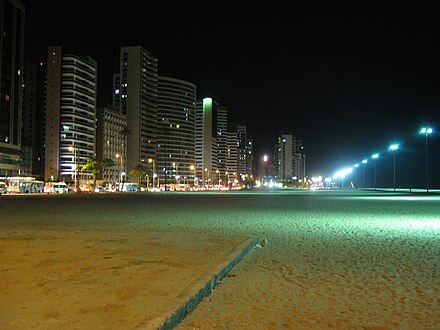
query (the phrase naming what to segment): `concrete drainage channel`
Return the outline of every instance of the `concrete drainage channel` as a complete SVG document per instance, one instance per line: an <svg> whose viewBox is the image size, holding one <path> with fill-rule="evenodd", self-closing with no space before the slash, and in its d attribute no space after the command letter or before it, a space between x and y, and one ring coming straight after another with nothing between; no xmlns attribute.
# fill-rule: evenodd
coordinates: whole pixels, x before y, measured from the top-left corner
<svg viewBox="0 0 440 330"><path fill-rule="evenodd" d="M260 238L256 237L249 243L245 247L235 258L224 267L207 282L201 289L163 321L161 325L156 324L154 327L159 330L165 330L172 329L180 323L190 312L194 310L203 298L208 296L219 284L224 277L230 272L235 265L239 263L248 252L254 247L260 245Z"/></svg>

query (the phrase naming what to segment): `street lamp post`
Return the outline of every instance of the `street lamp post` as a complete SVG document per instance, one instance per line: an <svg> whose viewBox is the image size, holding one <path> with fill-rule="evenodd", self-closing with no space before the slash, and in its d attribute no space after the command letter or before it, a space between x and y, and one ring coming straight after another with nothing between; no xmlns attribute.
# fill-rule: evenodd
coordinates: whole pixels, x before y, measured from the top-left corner
<svg viewBox="0 0 440 330"><path fill-rule="evenodd" d="M363 168L364 166L363 177L363 187L366 188L366 165L368 162L368 160L366 159L364 159L360 162L364 165Z"/></svg>
<svg viewBox="0 0 440 330"><path fill-rule="evenodd" d="M74 186L74 190L76 193L77 189L77 148L73 146L71 146L67 149L72 152L74 152Z"/></svg>
<svg viewBox="0 0 440 330"><path fill-rule="evenodd" d="M122 187L123 167L123 163L122 155L118 154L116 154L116 158L120 160L119 165L119 191L122 191Z"/></svg>
<svg viewBox="0 0 440 330"><path fill-rule="evenodd" d="M396 187L396 153L397 149L398 151L399 145L400 144L392 144L391 146L390 144L389 150L393 152L394 165L393 182L393 189L395 193Z"/></svg>
<svg viewBox="0 0 440 330"><path fill-rule="evenodd" d="M304 183L306 180L306 156L304 153L303 158L303 173Z"/></svg>
<svg viewBox="0 0 440 330"><path fill-rule="evenodd" d="M196 167L193 165L191 165L190 168L193 172L193 184L195 187L196 183Z"/></svg>
<svg viewBox="0 0 440 330"><path fill-rule="evenodd" d="M207 176L206 183L207 188L209 188L210 178L210 172L207 167L206 169L205 167L204 171L207 172Z"/></svg>
<svg viewBox="0 0 440 330"><path fill-rule="evenodd" d="M217 173L218 185L220 185L220 172L217 168L216 173Z"/></svg>
<svg viewBox="0 0 440 330"><path fill-rule="evenodd" d="M176 169L175 180L177 186L179 184L179 180L180 178L178 174L178 167L179 163L175 162L174 161L173 165Z"/></svg>
<svg viewBox="0 0 440 330"><path fill-rule="evenodd" d="M225 173L227 177L227 179L226 183L228 188L229 188L229 173L227 170Z"/></svg>
<svg viewBox="0 0 440 330"><path fill-rule="evenodd" d="M152 163L152 187L154 190L155 186L155 163L154 159L150 158L148 160L149 163Z"/></svg>
<svg viewBox="0 0 440 330"><path fill-rule="evenodd" d="M425 157L426 175L426 191L429 192L429 175L428 156L428 135L433 133L433 129L431 128L422 128L420 131L420 133L425 135Z"/></svg>
<svg viewBox="0 0 440 330"><path fill-rule="evenodd" d="M377 160L379 157L379 153L377 153L372 155L372 159L374 159L375 169L374 187L374 190L378 189L377 188Z"/></svg>

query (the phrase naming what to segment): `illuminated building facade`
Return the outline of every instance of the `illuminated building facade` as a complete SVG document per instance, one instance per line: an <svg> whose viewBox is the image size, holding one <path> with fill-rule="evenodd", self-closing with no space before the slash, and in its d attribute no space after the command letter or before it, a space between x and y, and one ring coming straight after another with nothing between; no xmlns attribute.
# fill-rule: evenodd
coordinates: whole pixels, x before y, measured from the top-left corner
<svg viewBox="0 0 440 330"><path fill-rule="evenodd" d="M247 136L246 143L246 173L248 176L253 178L255 174L254 173L254 166L253 161L254 157L253 150L253 140L251 137Z"/></svg>
<svg viewBox="0 0 440 330"><path fill-rule="evenodd" d="M277 141L275 157L276 175L277 181L281 183L293 184L303 179L302 162L302 156L301 152L302 146L302 141L297 139L291 134L280 134Z"/></svg>
<svg viewBox="0 0 440 330"><path fill-rule="evenodd" d="M97 72L97 62L88 56L78 56L59 46L50 46L48 50L47 72L46 123L45 170L45 181L59 180L72 181L74 177L82 178L91 174L80 171L81 167L85 164L88 158L95 156L96 111Z"/></svg>
<svg viewBox="0 0 440 330"><path fill-rule="evenodd" d="M196 101L196 85L192 83L182 80L168 77L159 76L158 83L158 101L157 112L158 124L157 147L157 158L159 181L164 184L166 179L168 183L172 182L177 183L194 182L194 171L190 168L195 165L195 123Z"/></svg>
<svg viewBox="0 0 440 330"><path fill-rule="evenodd" d="M203 183L206 184L211 183L216 174L218 160L217 153L218 146L217 141L217 123L218 103L210 98L205 98L201 100L196 101L196 165L197 175L199 179L201 178Z"/></svg>
<svg viewBox="0 0 440 330"><path fill-rule="evenodd" d="M246 151L247 129L247 127L243 125L238 125L237 128L237 174L239 178L244 178L247 173L246 168L246 160L247 156Z"/></svg>
<svg viewBox="0 0 440 330"><path fill-rule="evenodd" d="M227 141L228 119L228 113L227 108L223 106L219 106L217 114L217 158L218 162L217 165L217 169L219 172L219 176L224 180L226 180L227 156Z"/></svg>
<svg viewBox="0 0 440 330"><path fill-rule="evenodd" d="M122 133L126 127L127 123L126 115L122 114L119 110L112 107L99 107L97 113L97 157L101 159L109 158L115 162L115 166L104 170L103 177L104 182L111 183L117 182L121 180L122 173L126 171L125 167L126 151L125 138Z"/></svg>

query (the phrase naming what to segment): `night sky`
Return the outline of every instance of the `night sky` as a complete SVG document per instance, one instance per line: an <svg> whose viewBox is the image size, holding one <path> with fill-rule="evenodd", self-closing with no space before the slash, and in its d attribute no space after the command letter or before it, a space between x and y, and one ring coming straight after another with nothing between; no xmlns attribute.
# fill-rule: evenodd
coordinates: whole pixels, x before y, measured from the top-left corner
<svg viewBox="0 0 440 330"><path fill-rule="evenodd" d="M307 175L331 175L342 166L349 166L376 152L385 152L391 142L401 142L402 148L397 156L397 186L425 185L425 139L416 133L423 124L432 124L440 133L440 21L435 5L417 3L407 6L402 2L369 1L303 2L284 1L282 6L272 2L245 1L229 6L220 1L213 2L179 1L123 1L119 2L97 1L26 1L26 59L45 61L48 45L63 45L77 54L90 55L98 61L99 69L98 105L111 103L111 75L119 70L119 50L121 46L140 45L159 58L159 74L191 81L197 85L199 98L209 96L229 108L231 121L246 124L255 144L255 154L270 153L279 132L291 132L303 141L307 162ZM438 133L430 138L429 145L431 183L440 187L440 137ZM393 157L386 152L377 164L378 185L392 185ZM366 178L371 183L374 167L368 165ZM359 184L360 176L352 178Z"/></svg>

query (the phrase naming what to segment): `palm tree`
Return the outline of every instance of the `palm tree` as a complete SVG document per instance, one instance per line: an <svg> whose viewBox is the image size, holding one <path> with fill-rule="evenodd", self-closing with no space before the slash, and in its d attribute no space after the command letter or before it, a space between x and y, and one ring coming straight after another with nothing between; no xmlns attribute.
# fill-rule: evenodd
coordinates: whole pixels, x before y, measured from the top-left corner
<svg viewBox="0 0 440 330"><path fill-rule="evenodd" d="M87 170L91 172L93 176L93 186L95 189L96 185L96 181L97 177L98 176L104 172L105 168L113 167L115 164L113 160L108 158L100 159L96 157L90 157L89 159L88 157L86 164L82 166L82 170Z"/></svg>
<svg viewBox="0 0 440 330"><path fill-rule="evenodd" d="M126 126L119 132L119 133L121 140L121 142L122 150L125 151L127 146L127 137L131 135L132 132L133 131ZM123 153L125 157L125 152L123 152Z"/></svg>
<svg viewBox="0 0 440 330"><path fill-rule="evenodd" d="M141 178L145 176L149 172L147 167L143 165L138 165L131 169L130 174L131 175L138 178L138 185L140 188L141 182Z"/></svg>

